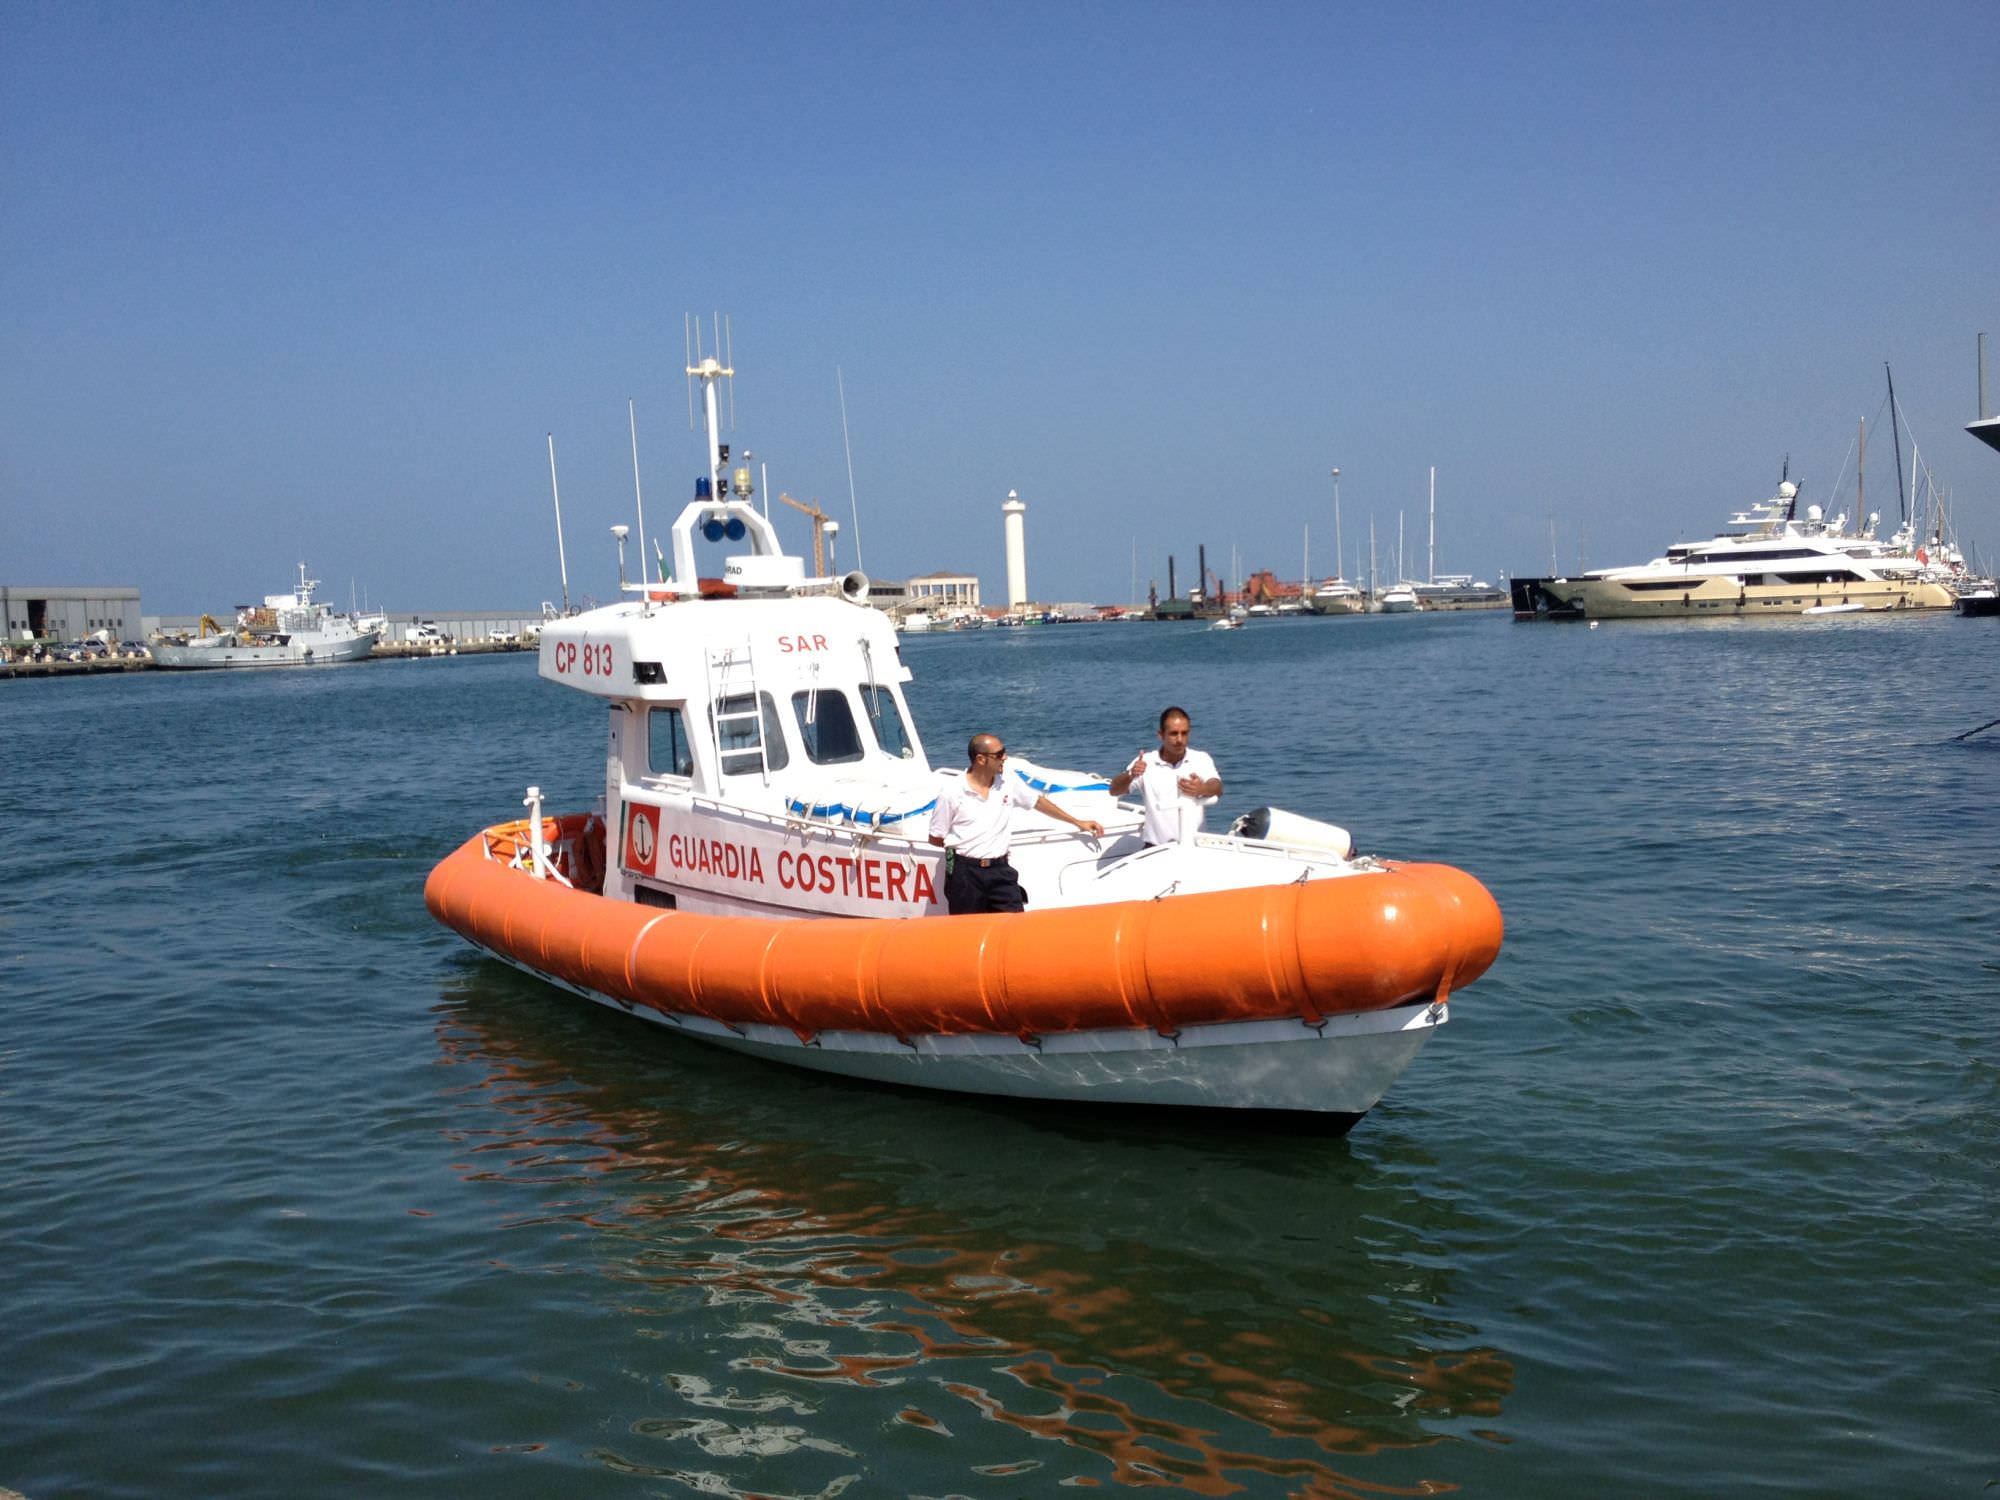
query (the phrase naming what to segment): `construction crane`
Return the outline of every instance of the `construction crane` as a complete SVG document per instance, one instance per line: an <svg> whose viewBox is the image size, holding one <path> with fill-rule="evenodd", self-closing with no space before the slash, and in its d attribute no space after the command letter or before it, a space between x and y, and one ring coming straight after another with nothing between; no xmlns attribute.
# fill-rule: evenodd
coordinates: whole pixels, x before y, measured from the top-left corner
<svg viewBox="0 0 2000 1500"><path fill-rule="evenodd" d="M830 519L816 503L803 502L781 492L781 501L806 514L813 522L812 537L814 576L818 578L827 578L825 550L825 536Z"/></svg>

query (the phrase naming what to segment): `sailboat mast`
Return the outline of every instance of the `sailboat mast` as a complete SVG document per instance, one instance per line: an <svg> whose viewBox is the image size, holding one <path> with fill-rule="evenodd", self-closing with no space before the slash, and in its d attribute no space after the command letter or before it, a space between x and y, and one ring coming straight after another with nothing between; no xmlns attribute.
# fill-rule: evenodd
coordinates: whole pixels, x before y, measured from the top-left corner
<svg viewBox="0 0 2000 1500"><path fill-rule="evenodd" d="M1427 570L1427 582L1436 583L1435 567L1435 466L1431 466L1429 472L1429 528Z"/></svg>
<svg viewBox="0 0 2000 1500"><path fill-rule="evenodd" d="M1907 524L1908 514L1903 495L1904 482L1898 418L1893 386L1893 372L1885 361L1885 374L1887 378L1888 394L1892 425L1892 441L1895 447L1898 482L1899 522Z"/></svg>
<svg viewBox="0 0 2000 1500"><path fill-rule="evenodd" d="M1859 422L1857 473L1857 495L1855 525L1855 530L1859 532L1865 529L1866 523L1865 488L1865 459L1866 425L1864 416Z"/></svg>
<svg viewBox="0 0 2000 1500"><path fill-rule="evenodd" d="M1339 484L1340 470L1336 466L1332 471L1334 494L1334 506L1336 530L1336 577L1340 574L1344 565L1341 526L1341 514L1339 494Z"/></svg>

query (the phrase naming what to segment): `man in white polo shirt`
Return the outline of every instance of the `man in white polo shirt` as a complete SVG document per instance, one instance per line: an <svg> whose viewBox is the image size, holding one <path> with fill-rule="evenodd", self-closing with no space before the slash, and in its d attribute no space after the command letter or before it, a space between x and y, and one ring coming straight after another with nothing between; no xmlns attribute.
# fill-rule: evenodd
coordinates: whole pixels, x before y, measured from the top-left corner
<svg viewBox="0 0 2000 1500"><path fill-rule="evenodd" d="M1191 834L1201 827L1207 803L1219 797L1224 786L1211 756L1188 745L1192 721L1181 707L1168 707L1161 715L1158 734L1160 749L1141 753L1127 770L1112 778L1108 786L1113 796L1123 796L1136 784L1140 787L1144 811L1143 841L1148 846L1178 842L1182 835L1182 819L1185 812Z"/></svg>
<svg viewBox="0 0 2000 1500"><path fill-rule="evenodd" d="M949 912L954 915L987 912L1017 912L1025 909L1026 899L1009 859L1012 807L1029 807L1102 838L1104 829L1097 821L1076 818L1019 779L1004 776L1006 750L996 736L981 733L973 736L968 745L968 770L941 788L930 822L930 844L948 849L944 892Z"/></svg>

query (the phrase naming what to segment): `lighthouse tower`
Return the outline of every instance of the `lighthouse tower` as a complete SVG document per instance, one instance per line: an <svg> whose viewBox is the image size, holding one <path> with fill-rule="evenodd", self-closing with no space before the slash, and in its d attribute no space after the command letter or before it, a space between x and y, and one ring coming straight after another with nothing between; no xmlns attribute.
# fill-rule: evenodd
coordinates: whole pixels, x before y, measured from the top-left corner
<svg viewBox="0 0 2000 1500"><path fill-rule="evenodd" d="M1025 505L1016 492L1011 489L1002 507L1007 571L1007 602L1009 609L1018 609L1028 602L1025 561Z"/></svg>

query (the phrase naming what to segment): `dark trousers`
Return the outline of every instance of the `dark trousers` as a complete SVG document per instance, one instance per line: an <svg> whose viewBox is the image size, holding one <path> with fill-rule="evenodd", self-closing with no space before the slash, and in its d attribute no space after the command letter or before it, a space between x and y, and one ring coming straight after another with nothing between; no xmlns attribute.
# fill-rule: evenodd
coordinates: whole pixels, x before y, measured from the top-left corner
<svg viewBox="0 0 2000 1500"><path fill-rule="evenodd" d="M1027 900L1014 869L1005 857L984 864L953 853L943 888L949 913L954 915L990 912L1018 912L1025 909Z"/></svg>

